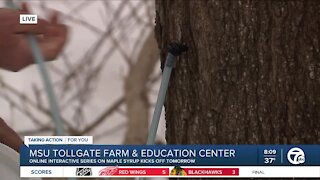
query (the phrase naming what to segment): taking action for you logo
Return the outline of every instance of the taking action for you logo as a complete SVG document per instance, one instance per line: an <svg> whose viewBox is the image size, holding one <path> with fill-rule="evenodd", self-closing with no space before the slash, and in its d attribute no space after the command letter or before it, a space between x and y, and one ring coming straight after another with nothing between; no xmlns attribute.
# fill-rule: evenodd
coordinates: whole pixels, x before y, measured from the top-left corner
<svg viewBox="0 0 320 180"><path fill-rule="evenodd" d="M303 150L297 147L294 147L289 150L287 154L287 158L290 163L295 165L302 164L305 162L305 154Z"/></svg>

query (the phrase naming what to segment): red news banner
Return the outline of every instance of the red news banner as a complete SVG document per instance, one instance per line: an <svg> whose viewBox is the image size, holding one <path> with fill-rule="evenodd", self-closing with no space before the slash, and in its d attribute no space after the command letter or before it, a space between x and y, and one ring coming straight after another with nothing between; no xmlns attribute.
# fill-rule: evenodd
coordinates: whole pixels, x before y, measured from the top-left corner
<svg viewBox="0 0 320 180"><path fill-rule="evenodd" d="M100 169L99 175L102 176L239 176L239 168L182 168L179 166L177 166L173 168L147 168L149 167L141 168L128 168L112 167L108 167L101 170Z"/></svg>

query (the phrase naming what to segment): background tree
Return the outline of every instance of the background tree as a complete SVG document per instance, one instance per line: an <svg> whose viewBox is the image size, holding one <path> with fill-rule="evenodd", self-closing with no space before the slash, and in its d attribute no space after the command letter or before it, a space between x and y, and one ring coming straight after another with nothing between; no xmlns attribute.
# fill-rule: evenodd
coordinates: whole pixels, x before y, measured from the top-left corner
<svg viewBox="0 0 320 180"><path fill-rule="evenodd" d="M165 106L167 126L166 137L168 144L270 144L320 143L320 55L319 51L320 31L320 1L268 1L232 0L174 0L156 0L156 34L163 62L166 55L166 50L169 42L174 41L186 42L190 50L178 60L172 76Z"/></svg>

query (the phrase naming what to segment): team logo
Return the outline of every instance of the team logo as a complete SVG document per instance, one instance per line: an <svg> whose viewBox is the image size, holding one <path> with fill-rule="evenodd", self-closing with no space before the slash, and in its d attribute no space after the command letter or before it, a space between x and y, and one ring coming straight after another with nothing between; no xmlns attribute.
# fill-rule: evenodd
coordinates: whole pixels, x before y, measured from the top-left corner
<svg viewBox="0 0 320 180"><path fill-rule="evenodd" d="M114 166L112 167L108 167L104 168L99 171L99 176L110 176L115 174L118 170L118 166Z"/></svg>
<svg viewBox="0 0 320 180"><path fill-rule="evenodd" d="M76 176L91 176L92 174L92 169L90 168L77 168L76 171Z"/></svg>
<svg viewBox="0 0 320 180"><path fill-rule="evenodd" d="M287 154L287 158L290 163L295 165L302 164L305 162L305 154L303 150L297 147L294 147L289 150Z"/></svg>
<svg viewBox="0 0 320 180"><path fill-rule="evenodd" d="M179 166L176 166L171 170L170 175L184 176L188 175L187 174L184 169Z"/></svg>

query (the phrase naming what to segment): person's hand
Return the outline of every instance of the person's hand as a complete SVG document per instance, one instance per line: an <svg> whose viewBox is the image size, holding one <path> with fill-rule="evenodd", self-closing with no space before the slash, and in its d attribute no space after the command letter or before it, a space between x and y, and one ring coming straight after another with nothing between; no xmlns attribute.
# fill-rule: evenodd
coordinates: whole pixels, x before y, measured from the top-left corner
<svg viewBox="0 0 320 180"><path fill-rule="evenodd" d="M35 34L37 38L39 46L45 59L45 60L49 61L55 59L61 51L66 42L67 36L67 27L59 22L58 17L58 12L53 12L49 21L38 18L38 24L34 25L19 24L19 18L20 14L29 14L26 3L22 5L22 10L16 10L6 9L0 8L0 67L12 71L18 71L34 62L31 50L25 36L27 34Z"/></svg>

